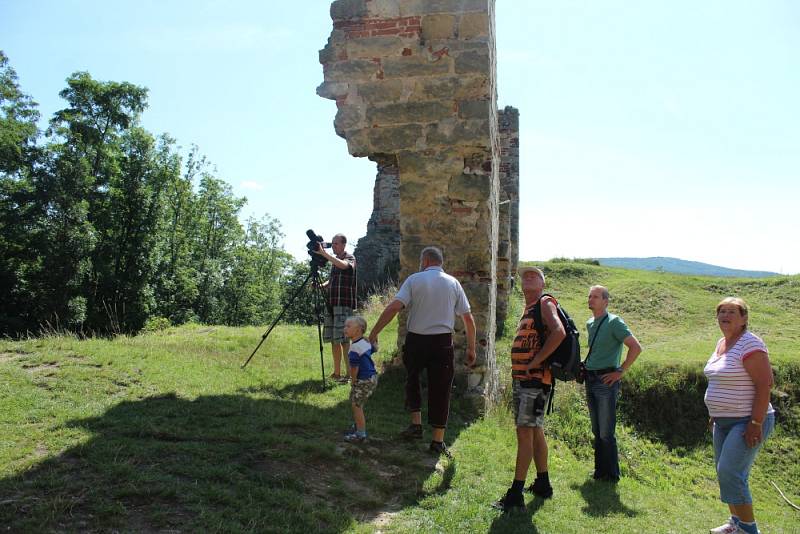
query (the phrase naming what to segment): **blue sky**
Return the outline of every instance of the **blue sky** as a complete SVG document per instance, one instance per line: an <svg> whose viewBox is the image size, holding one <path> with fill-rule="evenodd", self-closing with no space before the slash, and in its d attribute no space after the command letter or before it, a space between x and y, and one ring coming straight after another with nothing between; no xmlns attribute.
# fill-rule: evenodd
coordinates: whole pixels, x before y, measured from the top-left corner
<svg viewBox="0 0 800 534"><path fill-rule="evenodd" d="M667 1L579 1L497 0L498 103L521 109L521 260L555 257L672 256L737 268L799 273L800 125L800 3L789 0ZM249 198L243 216L268 214L282 221L286 250L302 256L308 227L327 237L342 231L354 242L363 235L371 210L375 165L348 155L345 143L332 131L335 104L314 94L323 74L316 55L330 34L329 2L180 1L0 0L0 47L9 57L23 90L35 98L45 118L64 106L58 95L70 73L84 69L97 79L132 82L149 88L149 109L143 114L143 125L155 134L167 132L186 148L196 143L238 194Z"/></svg>

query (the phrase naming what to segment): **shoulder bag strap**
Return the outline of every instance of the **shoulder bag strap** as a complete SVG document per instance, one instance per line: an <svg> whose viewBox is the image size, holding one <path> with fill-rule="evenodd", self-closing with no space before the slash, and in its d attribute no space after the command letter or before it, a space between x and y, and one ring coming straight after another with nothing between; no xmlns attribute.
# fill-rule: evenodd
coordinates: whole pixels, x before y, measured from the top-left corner
<svg viewBox="0 0 800 534"><path fill-rule="evenodd" d="M608 317L608 313L603 317L598 325L594 335L590 344L589 353L588 351L587 356L583 363L585 365L588 361L592 351L593 346L598 336L601 327L605 321Z"/></svg>

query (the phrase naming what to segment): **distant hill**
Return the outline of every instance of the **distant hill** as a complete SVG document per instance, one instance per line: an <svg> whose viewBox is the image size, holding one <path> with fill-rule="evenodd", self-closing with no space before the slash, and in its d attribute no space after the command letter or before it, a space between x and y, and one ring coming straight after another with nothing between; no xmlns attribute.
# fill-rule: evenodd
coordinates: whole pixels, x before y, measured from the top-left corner
<svg viewBox="0 0 800 534"><path fill-rule="evenodd" d="M778 276L779 273L764 271L753 271L727 268L699 262L666 257L632 258L614 257L616 258L597 258L601 265L606 266L652 271L661 271L680 274L698 275L722 277L734 277L757 278Z"/></svg>

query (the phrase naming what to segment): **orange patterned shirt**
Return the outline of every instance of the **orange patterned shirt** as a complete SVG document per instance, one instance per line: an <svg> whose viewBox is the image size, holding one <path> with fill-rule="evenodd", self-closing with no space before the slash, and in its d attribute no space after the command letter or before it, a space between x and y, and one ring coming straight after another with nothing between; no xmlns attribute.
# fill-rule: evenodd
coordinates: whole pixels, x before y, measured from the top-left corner
<svg viewBox="0 0 800 534"><path fill-rule="evenodd" d="M527 307L519 322L518 328L511 348L512 370L512 378L519 380L539 380L544 384L552 384L552 377L549 367L545 362L545 366L527 370L528 365L541 349L543 342L534 326L534 311L535 303ZM542 325L543 332L546 336L546 325ZM547 296L543 301L552 300Z"/></svg>

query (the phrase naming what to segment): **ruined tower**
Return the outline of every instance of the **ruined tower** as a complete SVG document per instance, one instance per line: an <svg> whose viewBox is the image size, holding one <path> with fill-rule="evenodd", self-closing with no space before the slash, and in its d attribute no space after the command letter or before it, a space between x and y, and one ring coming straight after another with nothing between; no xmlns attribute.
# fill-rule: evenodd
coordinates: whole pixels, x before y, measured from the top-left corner
<svg viewBox="0 0 800 534"><path fill-rule="evenodd" d="M455 334L457 382L468 394L492 397L496 389L494 346L498 287L506 288L510 263L507 246L501 252L505 260L498 279L498 261L501 197L506 198L500 184L501 142L497 108L493 0L336 0L330 7L334 30L320 56L325 80L317 89L319 95L336 101L335 132L346 140L350 155L369 158L377 163L376 198L386 199L370 220L373 230L383 228L388 236L394 226L399 230L399 272L401 281L418 270L420 250L429 245L441 246L445 256L445 270L460 280L470 301L478 332L478 365L474 370L464 367L464 329L459 320ZM381 247L391 248L392 243L376 239L373 245L380 255ZM395 198L397 202L397 219L390 214ZM386 261L376 269L391 268L389 254Z"/></svg>

